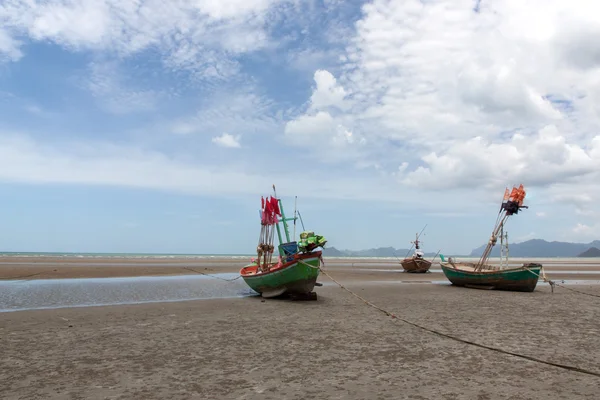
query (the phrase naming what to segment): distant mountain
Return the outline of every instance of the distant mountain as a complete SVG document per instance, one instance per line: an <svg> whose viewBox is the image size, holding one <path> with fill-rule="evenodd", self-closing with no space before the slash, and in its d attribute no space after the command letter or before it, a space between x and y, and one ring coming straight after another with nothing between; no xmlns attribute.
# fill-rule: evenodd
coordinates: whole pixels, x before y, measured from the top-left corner
<svg viewBox="0 0 600 400"><path fill-rule="evenodd" d="M334 247L327 247L323 249L323 255L331 257L393 257L404 258L409 253L409 249L396 249L392 247L383 247L364 250L352 251L354 250L339 250ZM425 253L425 257L432 257L436 255L436 253ZM414 252L414 248L410 252L409 257Z"/></svg>
<svg viewBox="0 0 600 400"><path fill-rule="evenodd" d="M578 257L600 257L600 249L596 247L592 247L577 256Z"/></svg>
<svg viewBox="0 0 600 400"><path fill-rule="evenodd" d="M559 241L548 242L540 239L533 239L519 243L509 243L509 255L513 257L576 257L592 247L600 247L600 239L587 244L583 243L557 242ZM470 257L481 257L486 246L484 245L475 249L471 252ZM500 244L499 241L492 250L490 257L500 257Z"/></svg>

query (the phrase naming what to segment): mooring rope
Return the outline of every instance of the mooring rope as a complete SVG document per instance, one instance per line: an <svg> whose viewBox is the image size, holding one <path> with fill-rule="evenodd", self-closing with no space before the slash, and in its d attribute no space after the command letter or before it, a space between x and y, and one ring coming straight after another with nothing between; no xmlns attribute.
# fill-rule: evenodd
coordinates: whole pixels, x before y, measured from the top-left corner
<svg viewBox="0 0 600 400"><path fill-rule="evenodd" d="M186 270L187 270L203 275L217 279L218 279L229 282L234 281L242 277L241 276L241 275L231 279L228 279L220 277L210 274L205 273L200 271L198 271L192 268L186 267L181 267Z"/></svg>
<svg viewBox="0 0 600 400"><path fill-rule="evenodd" d="M547 278L545 274L543 267L542 269L542 273L541 275L534 272L525 266L523 266L526 270L542 279L545 282L550 284L552 292L554 292L554 286L557 286L570 291L581 294L593 297L600 298L600 295L597 295L580 291L557 283Z"/></svg>
<svg viewBox="0 0 600 400"><path fill-rule="evenodd" d="M451 340L485 349L512 356L543 364L560 368L570 371L577 372L598 377L600 378L600 373L581 368L552 362L529 356L474 342L467 340L448 334L443 333L433 329L422 326L416 323L397 316L393 313L384 309L365 299L344 286L330 275L322 268L318 266L318 269L341 288L371 307L376 309L381 312L390 317L425 331ZM306 263L300 260L300 262L313 268L317 268ZM322 258L320 262L324 264Z"/></svg>
<svg viewBox="0 0 600 400"><path fill-rule="evenodd" d="M0 280L16 280L14 281L30 280L25 278L30 278L41 274L45 272L37 272L39 273L30 274L30 275L11 277L6 277L0 278Z"/></svg>

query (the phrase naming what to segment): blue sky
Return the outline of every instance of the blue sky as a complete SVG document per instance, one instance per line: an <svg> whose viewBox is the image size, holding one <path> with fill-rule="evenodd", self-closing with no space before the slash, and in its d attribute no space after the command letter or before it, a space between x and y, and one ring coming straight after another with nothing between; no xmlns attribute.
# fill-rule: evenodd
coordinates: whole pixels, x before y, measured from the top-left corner
<svg viewBox="0 0 600 400"><path fill-rule="evenodd" d="M415 233L428 223L423 245L429 251L468 253L488 239L505 186L522 183L527 187L529 209L510 221L509 233L515 242L532 238L587 242L599 238L600 105L600 45L590 38L600 30L595 2L578 0L566 7L559 2L469 1L458 0L406 1L274 0L172 1L36 1L8 0L0 4L0 241L4 251L53 251L199 253L249 253L254 250L260 229L257 213L261 195L268 195L274 183L291 213L295 195L307 227L326 236L334 247L356 249L383 246L408 247Z"/></svg>

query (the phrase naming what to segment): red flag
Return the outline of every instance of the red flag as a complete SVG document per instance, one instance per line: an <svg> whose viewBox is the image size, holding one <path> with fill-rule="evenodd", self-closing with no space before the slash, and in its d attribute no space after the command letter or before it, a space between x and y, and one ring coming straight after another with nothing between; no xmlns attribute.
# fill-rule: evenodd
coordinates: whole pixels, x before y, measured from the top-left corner
<svg viewBox="0 0 600 400"><path fill-rule="evenodd" d="M277 222L277 207L276 200L271 196L268 200L269 205L271 212L271 223L274 224Z"/></svg>
<svg viewBox="0 0 600 400"><path fill-rule="evenodd" d="M268 197L265 202L264 215L265 213L265 224L269 225L272 224L272 209L270 201L269 202Z"/></svg>
<svg viewBox="0 0 600 400"><path fill-rule="evenodd" d="M261 196L261 210L264 210L265 204L264 198L265 197Z"/></svg>
<svg viewBox="0 0 600 400"><path fill-rule="evenodd" d="M273 211L276 215L281 216L281 213L278 202L278 199L271 197L271 199Z"/></svg>

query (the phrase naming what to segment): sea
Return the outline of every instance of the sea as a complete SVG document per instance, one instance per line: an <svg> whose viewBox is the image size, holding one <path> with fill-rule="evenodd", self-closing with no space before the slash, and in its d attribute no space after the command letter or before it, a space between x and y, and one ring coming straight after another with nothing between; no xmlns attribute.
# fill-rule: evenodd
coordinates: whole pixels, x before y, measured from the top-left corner
<svg viewBox="0 0 600 400"><path fill-rule="evenodd" d="M220 258L235 259L246 259L256 257L256 253L248 254L235 253L229 254L157 253L105 253L83 252L0 252L0 257L40 257L73 258L92 259L96 258L135 259L208 259L216 259ZM596 264L600 263L599 258L563 257L510 257L511 264L519 264L523 262L536 262L540 263L547 262L574 266L584 264ZM401 259L397 257L374 257L364 256L356 257L342 256L338 257L324 256L327 260L353 260L360 261L364 263L383 263L396 262ZM444 254L445 258L452 257L457 261L472 262L476 262L480 258L466 255L460 255ZM488 262L494 264L500 263L500 257L489 257ZM440 258L436 256L432 261L439 262Z"/></svg>
<svg viewBox="0 0 600 400"><path fill-rule="evenodd" d="M192 259L201 258L245 258L253 256L255 254L198 254L154 253L103 253L81 252L0 252L0 257L42 257L75 258L130 258L135 259L154 258L152 259L161 258L169 259L180 258L188 258Z"/></svg>

